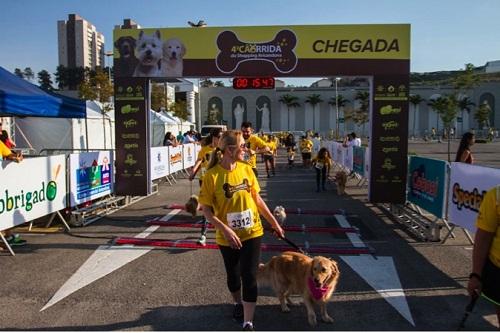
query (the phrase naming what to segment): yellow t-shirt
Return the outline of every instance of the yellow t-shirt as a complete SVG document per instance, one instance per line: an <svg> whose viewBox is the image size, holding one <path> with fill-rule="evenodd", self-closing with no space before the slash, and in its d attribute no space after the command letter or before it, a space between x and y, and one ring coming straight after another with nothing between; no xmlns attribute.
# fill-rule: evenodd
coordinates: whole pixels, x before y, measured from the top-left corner
<svg viewBox="0 0 500 333"><path fill-rule="evenodd" d="M275 152L277 148L276 143L273 141L267 141L266 144L270 149L270 152L266 153L264 154L266 155L270 155L268 156L274 155Z"/></svg>
<svg viewBox="0 0 500 333"><path fill-rule="evenodd" d="M252 151L256 151L257 149L261 149L267 146L266 142L261 139L257 136L253 135L251 135L245 142L249 147ZM247 151L244 156L244 161L251 165L252 168L256 168L256 154L252 154L251 155L249 151Z"/></svg>
<svg viewBox="0 0 500 333"><path fill-rule="evenodd" d="M483 198L476 221L476 227L485 231L495 233L489 253L489 258L495 266L500 267L500 200L498 205L497 202L497 190L496 187L487 192Z"/></svg>
<svg viewBox="0 0 500 333"><path fill-rule="evenodd" d="M200 190L199 201L203 205L212 207L215 216L220 219L223 223L231 227L242 241L258 237L263 235L263 228L256 203L251 192L260 193L260 187L252 169L247 163L238 161L236 167L233 171L226 170L219 164L207 170ZM224 234L219 230L216 230L216 243L225 246L229 246L229 242L224 238Z"/></svg>
<svg viewBox="0 0 500 333"><path fill-rule="evenodd" d="M313 144L311 140L305 139L300 142L300 148L302 153L310 153L312 150Z"/></svg>
<svg viewBox="0 0 500 333"><path fill-rule="evenodd" d="M1 140L0 142L0 153L3 159L4 158L5 158L12 154L12 152Z"/></svg>
<svg viewBox="0 0 500 333"><path fill-rule="evenodd" d="M202 147L198 154L197 159L202 161L200 166L200 170L199 179L203 181L204 174L205 174L210 160L210 156L214 149L214 148L209 145L205 145L207 146L202 146Z"/></svg>
<svg viewBox="0 0 500 333"><path fill-rule="evenodd" d="M325 166L331 167L332 166L332 162L330 158L329 157L321 158L315 157L312 159L312 163L316 165L314 166L319 169L321 169Z"/></svg>

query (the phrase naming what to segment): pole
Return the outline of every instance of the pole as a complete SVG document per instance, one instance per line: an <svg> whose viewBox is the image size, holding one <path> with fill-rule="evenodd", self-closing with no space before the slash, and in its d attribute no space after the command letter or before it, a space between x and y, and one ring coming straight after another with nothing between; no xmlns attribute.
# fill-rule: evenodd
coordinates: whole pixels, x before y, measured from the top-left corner
<svg viewBox="0 0 500 333"><path fill-rule="evenodd" d="M202 122L201 115L201 97L200 82L201 78L199 78L198 81L198 117L198 132L201 133Z"/></svg>
<svg viewBox="0 0 500 333"><path fill-rule="evenodd" d="M337 82L338 84L338 78L336 78L335 81L335 86L336 104L336 140L340 139L339 138L339 116L338 99L338 87Z"/></svg>

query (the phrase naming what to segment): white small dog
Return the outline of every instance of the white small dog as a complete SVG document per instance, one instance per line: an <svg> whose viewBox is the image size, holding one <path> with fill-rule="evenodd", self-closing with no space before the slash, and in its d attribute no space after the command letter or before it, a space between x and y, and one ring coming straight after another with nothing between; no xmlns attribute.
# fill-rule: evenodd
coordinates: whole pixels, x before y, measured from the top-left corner
<svg viewBox="0 0 500 333"><path fill-rule="evenodd" d="M282 206L276 206L273 212L273 214L278 222L282 227L285 225L286 215L285 208Z"/></svg>
<svg viewBox="0 0 500 333"><path fill-rule="evenodd" d="M159 68L163 53L163 43L160 35L160 31L158 30L152 35L147 35L141 30L136 46L136 51L138 55L139 62L137 65L133 76L138 77L156 77L161 76L161 72Z"/></svg>
<svg viewBox="0 0 500 333"><path fill-rule="evenodd" d="M183 58L186 53L186 49L183 43L179 39L175 38L170 38L164 42L163 47L163 57L161 65L162 67L162 76L167 77L174 77L179 78L183 76Z"/></svg>

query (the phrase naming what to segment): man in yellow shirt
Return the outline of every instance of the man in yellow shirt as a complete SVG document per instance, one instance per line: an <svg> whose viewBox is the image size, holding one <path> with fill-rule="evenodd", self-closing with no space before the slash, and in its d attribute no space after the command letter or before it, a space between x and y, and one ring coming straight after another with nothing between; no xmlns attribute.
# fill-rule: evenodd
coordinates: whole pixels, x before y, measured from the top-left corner
<svg viewBox="0 0 500 333"><path fill-rule="evenodd" d="M496 311L499 327L500 325L500 184L488 191L483 198L477 218L476 223L477 229L474 242L472 266L472 272L469 276L469 280L467 288L471 297L477 297L481 295L496 306Z"/></svg>
<svg viewBox="0 0 500 333"><path fill-rule="evenodd" d="M313 145L313 141L309 140L307 136L303 136L301 141L300 142L300 148L302 156L303 162L304 167L308 168L311 164L311 154Z"/></svg>
<svg viewBox="0 0 500 333"><path fill-rule="evenodd" d="M267 145L266 142L261 139L257 136L252 134L253 133L252 124L251 122L246 121L241 124L241 131L244 139L247 146L247 149L244 156L244 161L248 163L252 167L253 173L254 171L256 177L258 177L258 174L256 166L256 154L262 154L270 151L270 149Z"/></svg>

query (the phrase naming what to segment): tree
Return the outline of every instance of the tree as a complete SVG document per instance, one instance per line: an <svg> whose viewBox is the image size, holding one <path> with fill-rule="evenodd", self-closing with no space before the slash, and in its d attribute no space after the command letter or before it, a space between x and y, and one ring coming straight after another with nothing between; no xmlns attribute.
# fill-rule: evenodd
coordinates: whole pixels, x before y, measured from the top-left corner
<svg viewBox="0 0 500 333"><path fill-rule="evenodd" d="M59 65L56 70L55 79L58 84L59 89L63 89L67 87L68 89L72 90L76 90L81 83L85 80L86 76L91 69L85 69L82 67L72 68L68 68L62 65Z"/></svg>
<svg viewBox="0 0 500 333"><path fill-rule="evenodd" d="M184 100L178 100L178 101L171 103L170 106L169 110L171 110L174 116L180 119L181 121L181 129L182 127L182 123L183 121L187 121L189 116L190 116L190 112L188 111L187 102Z"/></svg>
<svg viewBox="0 0 500 333"><path fill-rule="evenodd" d="M344 118L344 133L345 131L345 117L343 108L350 102L347 98L346 100L343 95L339 94L337 97L337 101L335 97L332 97L328 103L333 106L337 107L338 104L339 113L340 112L342 112L343 116L341 117ZM337 126L337 134L336 132L337 138L335 139L338 139L338 123ZM339 119L336 120L339 121Z"/></svg>
<svg viewBox="0 0 500 333"><path fill-rule="evenodd" d="M449 95L444 95L439 97L433 101L433 107L437 113L440 117L443 123L444 129L448 133L447 137L448 145L448 161L451 162L450 149L450 143L451 139L449 134L452 122L454 121L457 115L458 111L457 106L458 106L458 102L454 93Z"/></svg>
<svg viewBox="0 0 500 333"><path fill-rule="evenodd" d="M295 96L288 94L284 94L286 95L282 95L279 99L279 101L287 106L288 116L288 120L287 118L288 124L288 131L290 131L290 108L293 107L295 108L296 107L300 106L300 103L298 102L299 98L296 96Z"/></svg>
<svg viewBox="0 0 500 333"><path fill-rule="evenodd" d="M489 116L491 112L491 108L486 100L476 109L475 115L474 113L474 118L477 122L480 129L484 128L485 127L489 127Z"/></svg>
<svg viewBox="0 0 500 333"><path fill-rule="evenodd" d="M38 81L40 88L46 91L53 91L54 89L52 85L53 83L51 79L51 76L49 72L45 70L41 70L43 71L38 72L37 77L38 77Z"/></svg>
<svg viewBox="0 0 500 333"><path fill-rule="evenodd" d="M151 97L151 108L156 111L160 111L162 107L166 109L168 108L168 99L166 89L164 85L165 84L153 84L152 86Z"/></svg>
<svg viewBox="0 0 500 333"><path fill-rule="evenodd" d="M356 109L354 113L354 121L358 126L362 125L362 134L364 133L365 127L365 123L368 122L369 118L369 113L368 115L369 107L369 100L370 94L366 91L359 91L356 93L355 100L359 100L360 104L360 105L359 109Z"/></svg>
<svg viewBox="0 0 500 333"><path fill-rule="evenodd" d="M419 104L425 101L420 95L416 94L414 95L410 95L409 97L409 101L413 106L413 135L415 138L416 134L416 116L418 112Z"/></svg>
<svg viewBox="0 0 500 333"><path fill-rule="evenodd" d="M62 90L63 89L68 85L68 71L66 67L62 65L59 65L56 70L56 73L54 73L55 77L55 80L58 85L58 88Z"/></svg>
<svg viewBox="0 0 500 333"><path fill-rule="evenodd" d="M465 68L463 72L456 77L453 82L454 89L460 92L463 92L472 88L476 86L480 83L480 79L478 75L474 73L474 65L470 63L465 64Z"/></svg>
<svg viewBox="0 0 500 333"><path fill-rule="evenodd" d="M223 82L224 81L217 80L219 81L215 81L213 85L215 87L223 87L225 86Z"/></svg>
<svg viewBox="0 0 500 333"><path fill-rule="evenodd" d="M25 68L23 73L25 78L29 81L30 81L34 79L35 75L33 71L30 67L27 67Z"/></svg>
<svg viewBox="0 0 500 333"><path fill-rule="evenodd" d="M321 98L320 94L312 94L306 97L305 103L310 103L313 108L313 132L317 131L316 130L315 123L315 109L317 104L319 104L324 101Z"/></svg>
<svg viewBox="0 0 500 333"><path fill-rule="evenodd" d="M469 97L465 96L463 96L458 102L458 106L461 112L461 116L462 120L461 125L461 134L463 134L464 115L464 111L468 111L467 112L469 115L472 109L471 107L476 105L472 102Z"/></svg>
<svg viewBox="0 0 500 333"><path fill-rule="evenodd" d="M22 70L18 68L15 68L14 73L14 74L20 78L24 78L24 74Z"/></svg>
<svg viewBox="0 0 500 333"><path fill-rule="evenodd" d="M208 79L204 79L200 81L200 86L203 87L212 87L214 86L214 82L212 80Z"/></svg>

